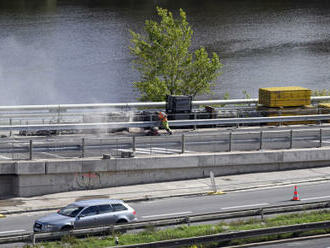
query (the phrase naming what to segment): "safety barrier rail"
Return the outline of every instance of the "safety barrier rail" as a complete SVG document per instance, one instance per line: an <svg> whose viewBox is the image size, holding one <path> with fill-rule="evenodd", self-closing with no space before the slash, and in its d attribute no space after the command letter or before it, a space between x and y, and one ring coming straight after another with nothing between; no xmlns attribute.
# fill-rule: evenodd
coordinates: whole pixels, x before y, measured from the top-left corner
<svg viewBox="0 0 330 248"><path fill-rule="evenodd" d="M140 248L163 247L172 248L186 246L190 245L203 244L211 242L223 242L238 239L262 237L264 236L271 235L285 234L297 232L305 232L309 231L326 229L330 227L330 221L326 221L324 222L318 222L307 224L302 224L285 226L268 228L254 229L256 230L239 231L227 233L214 234L212 235L198 236L186 238L169 240L159 241L150 243L146 243L133 245L125 245L119 247L123 248Z"/></svg>
<svg viewBox="0 0 330 248"><path fill-rule="evenodd" d="M58 123L85 123L98 122L94 120L101 120L101 122L109 122L113 120L119 121L132 120L135 118L136 114L145 121L145 117L149 120L158 119L152 114L152 110L165 109L165 102L138 102L136 103L108 103L86 104L69 104L47 105L32 105L10 106L0 106L0 125L45 124ZM256 110L258 99L232 99L230 100L217 100L195 101L192 102L194 109L192 113L187 114L169 114L169 118L189 119L201 119L214 118L218 115L215 113L210 113L205 110L196 109L204 106L221 106L221 116L228 117L255 116L264 116L273 115L266 109ZM299 113L307 115L320 113L319 108L304 108L300 110L292 110L294 115ZM312 103L316 103L326 101L330 101L330 96L324 96L322 97L312 97ZM284 115L288 115L288 110L286 110Z"/></svg>
<svg viewBox="0 0 330 248"><path fill-rule="evenodd" d="M157 227L184 224L197 223L209 221L247 217L258 216L263 219L265 215L302 211L322 209L330 208L330 201L322 201L318 202L281 205L276 205L260 208L255 208L244 210L229 211L200 214L164 218L154 221L142 221L134 223L115 225L85 229L80 229L62 232L46 233L40 233L24 232L17 234L4 235L0 236L0 243L30 242L34 243L37 241L59 239L65 235L82 236L101 234L110 235L118 231L129 230L135 230L147 228L151 226ZM303 231L315 229L321 229L330 227L330 222L321 222L319 223L315 223L300 225L262 229L246 231L248 234L261 235L269 234L279 232L291 232L298 231L302 229ZM214 237L219 237L219 240L224 240L224 237L238 237L236 236L229 236L234 233L224 233L214 235ZM156 242L161 246L163 242L168 245L164 247L171 247L173 240L167 241ZM196 237L195 241L208 242L204 235L204 237ZM180 245L187 244L185 240L190 240L188 239L184 239L180 240ZM138 247L150 247L151 246L144 246L140 244ZM138 246L126 246L129 247L136 247ZM162 247L160 246L152 246L155 247Z"/></svg>
<svg viewBox="0 0 330 248"><path fill-rule="evenodd" d="M45 111L46 110L60 112L67 110L74 109L104 109L108 108L112 109L119 108L123 109L144 108L164 108L167 102L130 102L128 103L106 103L84 104L65 104L43 105L30 105L8 106L0 106L0 111L27 111L25 110L34 111L41 110ZM252 99L241 99L219 100L208 100L192 101L192 106L211 105L221 105L244 104L258 104L258 98L254 98ZM311 98L312 103L326 101L330 101L330 96L315 96Z"/></svg>
<svg viewBox="0 0 330 248"><path fill-rule="evenodd" d="M291 122L295 122L318 121L318 122L330 120L330 114L322 114L318 115L305 115L273 117L259 117L237 118L208 119L186 120L177 120L169 121L169 125L173 127L202 126L211 125L228 125L251 124L276 123ZM82 123L60 124L45 124L23 125L0 125L0 131L20 131L43 130L77 130L106 129L110 128L114 129L119 128L123 128L138 127L143 128L159 126L161 122L157 121L146 121L142 122L112 122L90 123Z"/></svg>

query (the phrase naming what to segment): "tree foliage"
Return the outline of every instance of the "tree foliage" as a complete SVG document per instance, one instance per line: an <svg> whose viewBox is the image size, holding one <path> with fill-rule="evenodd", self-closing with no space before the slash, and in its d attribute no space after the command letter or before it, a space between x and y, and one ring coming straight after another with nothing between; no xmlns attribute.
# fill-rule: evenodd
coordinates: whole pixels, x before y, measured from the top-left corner
<svg viewBox="0 0 330 248"><path fill-rule="evenodd" d="M135 57L134 63L135 67L141 74L141 81L133 83L141 95L140 100L147 101L161 101L165 100L167 94L174 95L191 95L193 96L210 93L211 87L215 85L212 83L220 74L219 70L222 66L216 53L213 53L211 59L204 47L192 52L190 50L193 32L188 22L184 11L180 8L180 18L175 19L170 11L157 6L157 12L160 18L159 22L151 20L146 20L144 28L145 34L141 34L130 31L132 37L130 51Z"/></svg>

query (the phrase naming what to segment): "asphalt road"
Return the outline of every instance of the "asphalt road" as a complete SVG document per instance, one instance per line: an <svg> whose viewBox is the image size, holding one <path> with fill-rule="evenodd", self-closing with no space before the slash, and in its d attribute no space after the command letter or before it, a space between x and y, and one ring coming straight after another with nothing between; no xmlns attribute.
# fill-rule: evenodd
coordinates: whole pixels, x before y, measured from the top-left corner
<svg viewBox="0 0 330 248"><path fill-rule="evenodd" d="M290 200L293 196L293 186L289 187L276 187L269 189L251 191L235 192L222 195L200 196L187 197L169 198L157 200L132 203L130 205L137 210L137 217L141 220L145 220L158 219L166 217L204 213L219 211L234 210L263 207L277 204L296 204L296 202ZM34 220L49 213L46 212L39 212L35 213L30 213L15 215L10 215L5 218L0 219L0 236L5 234L32 230ZM330 200L330 195L328 191L330 187L330 182L326 182L315 184L307 184L299 186L298 191L302 202L308 202L324 200Z"/></svg>

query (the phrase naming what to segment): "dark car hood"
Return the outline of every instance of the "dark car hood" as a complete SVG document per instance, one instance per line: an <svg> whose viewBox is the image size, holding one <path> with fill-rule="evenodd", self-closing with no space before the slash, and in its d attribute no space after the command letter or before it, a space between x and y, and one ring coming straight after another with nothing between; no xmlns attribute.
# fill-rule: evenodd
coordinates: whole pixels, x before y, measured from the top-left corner
<svg viewBox="0 0 330 248"><path fill-rule="evenodd" d="M38 222L52 224L68 222L74 221L75 219L75 218L58 214L59 213L54 213L41 218L36 221Z"/></svg>

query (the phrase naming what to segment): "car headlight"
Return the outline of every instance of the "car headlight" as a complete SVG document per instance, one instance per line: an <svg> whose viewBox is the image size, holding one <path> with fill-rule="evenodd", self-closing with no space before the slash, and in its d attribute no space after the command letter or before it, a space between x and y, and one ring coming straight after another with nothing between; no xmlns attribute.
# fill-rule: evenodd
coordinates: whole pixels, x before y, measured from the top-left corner
<svg viewBox="0 0 330 248"><path fill-rule="evenodd" d="M54 228L54 225L47 224L46 226L45 224L45 229L48 229L46 230Z"/></svg>

